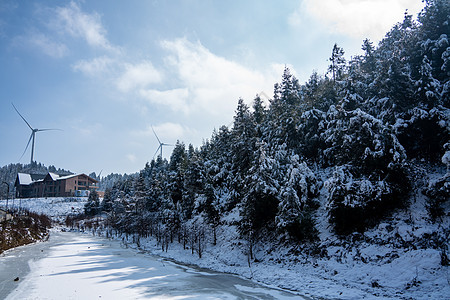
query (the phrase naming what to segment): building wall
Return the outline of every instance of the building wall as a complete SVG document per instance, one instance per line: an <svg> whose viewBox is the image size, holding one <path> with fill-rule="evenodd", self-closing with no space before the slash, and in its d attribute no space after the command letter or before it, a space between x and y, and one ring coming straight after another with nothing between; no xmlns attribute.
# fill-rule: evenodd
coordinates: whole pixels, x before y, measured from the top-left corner
<svg viewBox="0 0 450 300"><path fill-rule="evenodd" d="M66 194L71 196L74 195L75 189L76 191L76 186L75 182L77 181L77 177L79 176L74 176L76 177L72 177L65 180L62 181L64 181L64 185L65 189L64 190Z"/></svg>
<svg viewBox="0 0 450 300"><path fill-rule="evenodd" d="M80 190L94 190L98 188L96 185L96 181L89 177L85 175L82 174L80 175L69 178L65 180L65 192L74 195L75 191Z"/></svg>
<svg viewBox="0 0 450 300"><path fill-rule="evenodd" d="M16 198L27 198L34 197L34 190L32 185L16 185Z"/></svg>

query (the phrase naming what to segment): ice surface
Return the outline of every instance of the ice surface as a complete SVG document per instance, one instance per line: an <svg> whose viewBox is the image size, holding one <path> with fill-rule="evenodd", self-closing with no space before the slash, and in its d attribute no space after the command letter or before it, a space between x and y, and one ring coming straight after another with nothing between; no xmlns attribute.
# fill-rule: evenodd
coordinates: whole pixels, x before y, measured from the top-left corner
<svg viewBox="0 0 450 300"><path fill-rule="evenodd" d="M28 254L31 272L21 279L12 292L6 298L7 300L32 299L162 299L303 299L300 296L276 289L272 289L232 275L209 272L204 270L198 271L194 268L178 265L136 250L124 247L117 241L113 241L85 234L66 232L52 232L52 236L50 241L39 255L39 259L33 258L37 249L27 246L21 247L22 257L16 258L23 264ZM10 277L16 276L16 270L9 270L1 269L2 274L10 273ZM4 256L11 261L15 259L14 252L9 252Z"/></svg>

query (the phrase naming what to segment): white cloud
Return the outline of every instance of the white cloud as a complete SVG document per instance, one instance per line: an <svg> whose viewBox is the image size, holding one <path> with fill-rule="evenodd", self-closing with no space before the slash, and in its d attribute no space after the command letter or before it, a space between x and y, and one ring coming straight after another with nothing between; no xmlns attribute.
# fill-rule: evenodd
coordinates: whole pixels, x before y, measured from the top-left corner
<svg viewBox="0 0 450 300"><path fill-rule="evenodd" d="M150 61L145 61L138 64L125 64L123 73L117 81L117 85L118 89L124 92L127 92L134 89L147 87L148 85L153 83L157 83L161 81L162 77L161 73L157 70L155 68Z"/></svg>
<svg viewBox="0 0 450 300"><path fill-rule="evenodd" d="M165 122L167 123L163 123L153 126L153 128L157 134L161 142L169 143L173 143L178 139L183 136L187 135L192 134L193 130L190 129L185 126L182 125L177 123Z"/></svg>
<svg viewBox="0 0 450 300"><path fill-rule="evenodd" d="M67 56L70 48L64 43L68 41L64 39L65 35L83 39L89 46L106 50L110 53L120 54L120 48L111 44L106 37L106 31L102 26L100 15L96 13L90 14L83 12L77 3L71 1L67 6L54 8L43 8L39 5L37 5L36 13L39 17L39 21L45 24L49 31L44 34L42 30L37 27L33 27L28 34L16 37L13 42L22 46L37 48L47 55L56 58ZM0 36L1 34L1 19L0 21ZM86 61L83 66L86 67ZM80 68L83 67L80 63Z"/></svg>
<svg viewBox="0 0 450 300"><path fill-rule="evenodd" d="M56 58L60 58L65 56L69 52L66 46L51 39L43 33L34 33L24 37L18 37L15 42L36 48L40 49L43 53L51 57Z"/></svg>
<svg viewBox="0 0 450 300"><path fill-rule="evenodd" d="M167 93L161 92L166 98L167 103L174 111L195 112L204 112L214 115L232 115L238 99L242 97L249 103L257 93L264 90L270 93L274 82L281 74L271 69L264 73L249 69L235 62L213 54L199 42L193 43L185 39L178 39L171 41L163 41L161 46L171 54L165 60L178 79L180 88ZM154 96L159 96L152 92Z"/></svg>
<svg viewBox="0 0 450 300"><path fill-rule="evenodd" d="M117 50L110 43L106 37L106 32L101 23L100 15L96 13L90 14L84 13L75 2L71 2L68 6L56 8L56 12L58 20L55 25L67 32L73 36L83 38L91 46L97 47L109 50Z"/></svg>
<svg viewBox="0 0 450 300"><path fill-rule="evenodd" d="M76 63L72 66L75 71L79 71L89 76L98 76L103 74L108 73L113 69L116 62L112 58L105 56L101 56L103 57L98 57L91 60L81 60Z"/></svg>
<svg viewBox="0 0 450 300"><path fill-rule="evenodd" d="M153 98L153 96L157 96L154 101L156 103L161 103L161 99L160 95L154 93L150 90L146 91L152 84L161 82L162 78L163 78L161 72L154 67L151 62L146 60L133 64L125 62L120 56L102 56L87 60L81 60L72 65L73 70L81 72L86 75L91 77L95 77L106 82L112 83L115 88L124 93L137 93L146 98Z"/></svg>
<svg viewBox="0 0 450 300"><path fill-rule="evenodd" d="M139 91L140 96L148 100L153 104L164 105L169 107L176 111L181 111L185 113L189 113L189 109L188 100L189 93L187 88L180 88L176 89L161 91L153 89L143 89Z"/></svg>
<svg viewBox="0 0 450 300"><path fill-rule="evenodd" d="M268 95L272 95L273 85L281 76L284 66L280 64L274 64L263 71L252 70L232 61L214 54L198 42L194 44L186 39L173 40L160 42L166 53L165 60L166 64L165 68L157 69L150 60L146 59L135 63L128 63L122 54L98 57L90 60L80 60L72 66L74 70L110 83L119 91L125 94L136 96L126 98L131 99L139 98L147 101L140 110L145 111L149 104L168 108L175 112L181 112L186 115L195 116L201 116L221 122L227 122L234 113L238 99L242 98L249 104L257 94L263 91Z"/></svg>
<svg viewBox="0 0 450 300"><path fill-rule="evenodd" d="M289 18L290 24L294 26L302 26L302 15L305 11L311 15L326 26L330 31L361 39L368 38L378 42L390 28L397 22L401 22L406 8L410 14L417 14L423 6L423 2L416 0L303 0L298 10L294 11Z"/></svg>

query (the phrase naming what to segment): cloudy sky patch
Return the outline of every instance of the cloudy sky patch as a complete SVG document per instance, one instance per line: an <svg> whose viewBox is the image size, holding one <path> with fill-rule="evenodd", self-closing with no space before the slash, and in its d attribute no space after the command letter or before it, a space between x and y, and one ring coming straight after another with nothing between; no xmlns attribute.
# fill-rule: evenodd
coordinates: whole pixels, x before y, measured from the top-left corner
<svg viewBox="0 0 450 300"><path fill-rule="evenodd" d="M422 1L404 0L357 0L219 1L135 1L131 3L124 1L27 1L5 0L0 5L0 93L4 101L0 102L0 139L4 142L0 148L0 165L29 161L29 151L19 160L29 136L26 125L11 106L12 101L22 114L34 124L64 130L37 137L35 159L44 164L86 173L104 169L103 174L139 171L152 157L159 145L153 134L152 126L162 141L172 144L179 140L197 147L222 125L231 125L239 97L250 105L257 94L262 94L266 102L273 96L273 84L280 81L284 67L288 66L303 84L315 69L321 75L325 72L334 42L344 48L347 58L360 52L362 41L367 37L378 42L394 23L402 21L406 9L415 16L423 5ZM164 158L170 158L170 149L164 149Z"/></svg>

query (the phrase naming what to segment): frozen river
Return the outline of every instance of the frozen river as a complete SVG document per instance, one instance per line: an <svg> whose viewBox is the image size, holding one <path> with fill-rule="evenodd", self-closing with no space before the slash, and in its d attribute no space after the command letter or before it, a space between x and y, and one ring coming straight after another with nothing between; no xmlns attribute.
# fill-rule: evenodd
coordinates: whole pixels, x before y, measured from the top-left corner
<svg viewBox="0 0 450 300"><path fill-rule="evenodd" d="M0 299L305 299L300 296L276 289L272 289L232 275L201 270L173 263L137 250L124 248L119 242L83 234L64 232L52 232L50 239L46 242L17 248L0 256ZM13 280L19 276L18 282Z"/></svg>

